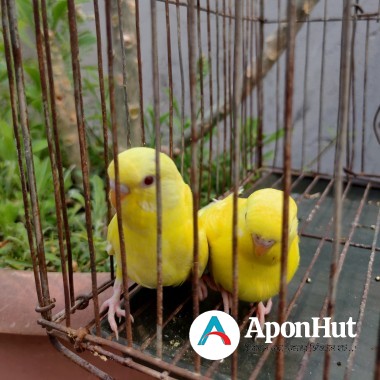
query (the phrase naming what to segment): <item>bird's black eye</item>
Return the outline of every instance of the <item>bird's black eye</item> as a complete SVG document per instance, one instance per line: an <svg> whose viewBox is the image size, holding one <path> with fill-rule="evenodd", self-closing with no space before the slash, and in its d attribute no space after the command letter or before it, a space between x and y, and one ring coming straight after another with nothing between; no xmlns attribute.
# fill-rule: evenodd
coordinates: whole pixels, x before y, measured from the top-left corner
<svg viewBox="0 0 380 380"><path fill-rule="evenodd" d="M149 186L153 184L154 182L154 177L152 176L146 176L143 181L144 185Z"/></svg>

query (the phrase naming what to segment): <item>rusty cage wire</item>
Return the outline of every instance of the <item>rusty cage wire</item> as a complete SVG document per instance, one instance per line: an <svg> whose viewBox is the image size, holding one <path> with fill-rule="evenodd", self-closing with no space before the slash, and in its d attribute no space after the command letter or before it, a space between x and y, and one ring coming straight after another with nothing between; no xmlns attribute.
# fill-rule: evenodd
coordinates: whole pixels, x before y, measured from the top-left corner
<svg viewBox="0 0 380 380"><path fill-rule="evenodd" d="M292 194L299 207L301 264L292 282L286 287L287 241L282 244L281 291L269 318L280 322L330 316L340 321L352 316L357 323L357 336L323 343L313 338L305 339L304 351L293 341L280 337L260 351L254 340L245 342L234 355L223 362L203 360L192 351L187 337L191 321L201 312L221 307L221 298L212 293L206 302L198 302L198 277L193 278L192 287L150 290L127 282L126 251L122 256L124 280L124 306L128 316L119 327L120 337L118 341L108 327L105 312L99 313L99 296L113 285L114 277L112 257L110 279L99 284L93 235L87 119L92 116L85 110L91 99L84 89L83 53L78 42L78 7L73 0L67 0L67 24L69 28L72 92L63 95L74 99L92 286L87 294L76 294L66 194L63 182L63 151L57 114L58 102L48 16L47 0L33 0L33 25L29 26L35 37L35 54L38 64L45 127L54 188L55 208L58 234L65 308L57 311L49 286L45 255L48 249L44 244L45 221L41 220L32 145L23 61L24 48L18 29L18 17L15 0L1 0L2 27L15 139L25 211L25 222L33 265L38 301L39 324L45 328L54 346L74 361L101 378L111 377L63 346L59 339L69 342L77 349L85 349L157 378L228 378L255 379L263 376L281 378L380 378L379 345L377 336L379 317L379 276L380 181L380 124L379 73L380 3L375 0L362 1L294 0L282 1L182 0L88 1L86 10L95 16L91 22L96 38L97 93L101 116L97 121L102 139L104 168L123 149L133 146L153 146L175 158L181 172L192 186L195 224L200 206L232 192L236 201L241 185L245 195L264 187L283 188L285 200ZM255 308L238 302L236 289L238 270L234 264L234 299L232 314L244 331ZM89 307L93 317L83 326L74 326L73 317ZM133 32L131 36L123 28L123 19L132 16ZM158 230L158 284L160 280L160 234ZM288 209L285 201L283 231L287 231ZM129 70L133 72L137 88L131 89ZM127 56L131 45L135 50L132 65ZM153 104L150 115L144 112L148 104ZM236 233L234 229L234 260L236 256ZM117 193L117 209L121 211L120 198ZM106 200L110 220L112 209ZM105 177L107 194L110 185ZM129 312L136 318L132 324Z"/></svg>

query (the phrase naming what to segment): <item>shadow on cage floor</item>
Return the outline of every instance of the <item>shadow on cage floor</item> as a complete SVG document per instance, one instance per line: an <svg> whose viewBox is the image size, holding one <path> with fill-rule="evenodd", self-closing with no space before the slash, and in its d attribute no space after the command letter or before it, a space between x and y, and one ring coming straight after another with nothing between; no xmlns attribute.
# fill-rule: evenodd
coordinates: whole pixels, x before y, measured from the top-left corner
<svg viewBox="0 0 380 380"><path fill-rule="evenodd" d="M255 315L249 303L239 302L239 323L242 333L238 351L238 363L239 379L248 379L259 362L261 370L258 379L274 378L276 351L285 350L286 379L295 379L298 373L310 379L321 379L325 352L328 348L332 354L331 378L343 378L348 361L354 358L353 373L364 379L372 379L375 360L379 306L380 282L375 281L380 264L379 245L375 230L378 230L380 190L374 186L360 186L349 183L345 185L342 249L341 253L342 269L338 285L335 320L344 323L351 317L356 321L361 320L362 326L361 333L356 345L352 338L336 338L330 348L326 338L317 338L313 341L306 338L287 338L284 347L267 344L262 340L244 338L250 317ZM295 178L296 185L292 188L292 196L298 201L301 237L300 244L301 259L300 266L288 289L288 303L293 304L288 321L312 322L311 317L326 317L326 297L328 293L330 264L332 248L332 235L331 220L333 209L332 187L327 179L313 182L313 178ZM194 353L189 344L188 333L192 320L191 284L187 283L180 287L164 289L163 316L164 320L163 337L163 360L194 372ZM142 288L131 297L131 311L135 320L132 326L134 347L149 355L156 356L156 291ZM201 359L201 374L217 379L230 379L231 367L231 357L219 362ZM221 296L211 290L207 299L200 303L200 313L221 307ZM279 175L271 174L257 188L266 187L278 183ZM102 333L104 338L113 339L106 317L102 322ZM266 321L277 321L277 297L275 297L272 311ZM119 342L126 344L124 322L119 327L120 335ZM366 282L370 290L365 294Z"/></svg>

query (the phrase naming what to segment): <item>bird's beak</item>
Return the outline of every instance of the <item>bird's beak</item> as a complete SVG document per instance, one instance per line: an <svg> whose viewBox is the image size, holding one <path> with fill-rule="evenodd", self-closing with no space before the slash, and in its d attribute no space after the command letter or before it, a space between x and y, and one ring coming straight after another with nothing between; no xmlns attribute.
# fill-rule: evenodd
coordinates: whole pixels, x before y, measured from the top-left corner
<svg viewBox="0 0 380 380"><path fill-rule="evenodd" d="M263 239L255 234L252 234L252 240L255 250L256 255L260 257L267 253L269 249L273 246L274 242L272 241L268 241L264 239Z"/></svg>
<svg viewBox="0 0 380 380"><path fill-rule="evenodd" d="M114 181L112 180L110 180L110 187L109 198L111 203L116 210L116 186ZM124 201L122 200L130 193L129 188L125 185L121 184L120 187L120 201Z"/></svg>

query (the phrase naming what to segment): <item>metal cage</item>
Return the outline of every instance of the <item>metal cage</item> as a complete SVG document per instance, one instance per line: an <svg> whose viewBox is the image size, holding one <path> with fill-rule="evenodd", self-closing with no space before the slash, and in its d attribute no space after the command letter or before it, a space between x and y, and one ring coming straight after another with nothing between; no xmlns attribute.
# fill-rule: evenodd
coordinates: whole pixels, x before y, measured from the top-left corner
<svg viewBox="0 0 380 380"><path fill-rule="evenodd" d="M67 0L66 24L69 30L70 90L58 95L57 78L60 74L54 64L54 49L49 22L49 0L33 0L33 22L28 28L35 37L35 46L25 47L18 29L18 16L15 0L1 0L2 31L15 139L25 211L25 218L38 298L39 324L45 328L54 346L72 360L101 378L111 377L76 354L75 350L86 350L157 378L230 378L252 379L268 377L277 379L326 378L380 378L380 368L378 335L380 282L375 281L379 275L380 183L380 140L379 69L380 3L375 1L290 0L286 1L178 0L95 1L84 4L85 10L95 16L87 25L97 37L90 59L80 48L79 9L74 0ZM286 287L284 272L288 246L283 242L281 290L269 319L280 322L329 316L338 321L351 316L357 323L356 338L286 340L281 336L268 345L246 339L233 355L222 362L202 359L191 350L187 332L194 317L203 311L220 308L221 300L216 293L200 304L196 291L198 280L179 288L150 290L125 282L124 307L134 315L135 323L129 317L119 326L120 338L117 342L99 308L99 297L113 285L114 275L112 260L110 278L104 283L99 282L96 263L97 251L94 243L90 180L91 164L88 154L88 124L95 112L84 83L87 74L82 66L86 58L96 62L98 117L95 121L103 147L101 160L104 170L120 150L133 146L153 146L174 158L193 189L194 216L200 206L232 192L236 201L241 185L246 196L258 188L271 187L283 189L285 200L292 194L299 207L301 264L292 282ZM73 99L80 166L92 286L85 295L76 293L67 210L68 205L63 176L64 153L59 117L62 96ZM56 226L46 226L40 215L39 195L36 184L39 174L35 169L26 90L24 51L37 58L43 110L41 118L45 128L54 187ZM63 310L54 310L55 302L49 288L43 231L46 227L57 229L65 306ZM239 302L235 291L233 313L242 331L246 329L255 308ZM86 308L90 309L92 317L82 326L76 326L72 319ZM283 231L287 230L288 209L285 205ZM108 221L113 213L107 200ZM124 251L122 270L127 271ZM234 255L236 259L236 230L234 236ZM234 265L235 290L238 271ZM71 343L71 351L60 340Z"/></svg>

